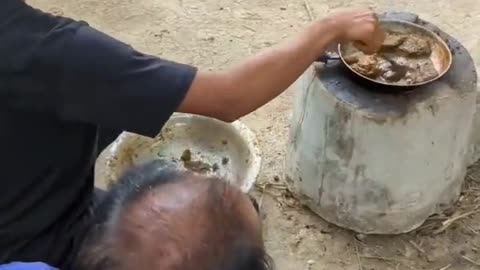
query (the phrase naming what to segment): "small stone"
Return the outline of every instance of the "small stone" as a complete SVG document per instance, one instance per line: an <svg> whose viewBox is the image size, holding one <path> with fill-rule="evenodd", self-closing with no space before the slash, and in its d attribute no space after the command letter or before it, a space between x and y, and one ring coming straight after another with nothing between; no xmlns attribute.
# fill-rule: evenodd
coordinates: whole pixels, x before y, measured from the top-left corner
<svg viewBox="0 0 480 270"><path fill-rule="evenodd" d="M363 241L368 237L364 234L356 234L356 236L355 236L357 240L362 241Z"/></svg>
<svg viewBox="0 0 480 270"><path fill-rule="evenodd" d="M275 182L279 182L280 180L279 176L274 176L274 180Z"/></svg>
<svg viewBox="0 0 480 270"><path fill-rule="evenodd" d="M308 260L307 263L308 265L312 265L316 263L315 262L314 260Z"/></svg>

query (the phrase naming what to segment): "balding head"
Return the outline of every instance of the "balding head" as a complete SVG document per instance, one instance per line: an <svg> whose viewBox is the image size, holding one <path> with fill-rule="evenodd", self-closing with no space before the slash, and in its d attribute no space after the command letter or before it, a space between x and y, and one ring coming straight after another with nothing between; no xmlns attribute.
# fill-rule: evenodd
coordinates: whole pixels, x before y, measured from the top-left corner
<svg viewBox="0 0 480 270"><path fill-rule="evenodd" d="M89 234L77 261L77 269L153 270L157 269L168 270L257 270L268 269L269 262L264 250L259 217L248 196L244 194L237 188L220 179L205 177L164 168L160 162L155 161L128 172L110 192L104 203L100 205L96 213L98 218L95 226Z"/></svg>

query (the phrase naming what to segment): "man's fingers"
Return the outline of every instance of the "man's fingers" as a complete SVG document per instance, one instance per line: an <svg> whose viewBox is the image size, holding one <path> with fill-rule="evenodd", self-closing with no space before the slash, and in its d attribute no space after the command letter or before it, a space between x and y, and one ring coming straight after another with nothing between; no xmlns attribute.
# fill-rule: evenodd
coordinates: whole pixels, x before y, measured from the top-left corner
<svg viewBox="0 0 480 270"><path fill-rule="evenodd" d="M372 33L371 37L362 41L358 41L353 43L356 48L368 54L372 54L377 52L381 47L383 43L384 39L383 33L382 35L380 31L380 33Z"/></svg>
<svg viewBox="0 0 480 270"><path fill-rule="evenodd" d="M381 47L385 39L386 35L383 29L378 22L374 22L370 27L373 27L370 31L370 33L364 43L368 46L365 46L361 49L368 50L365 52L370 53L374 53L378 51Z"/></svg>
<svg viewBox="0 0 480 270"><path fill-rule="evenodd" d="M358 42L354 42L353 45L359 50L365 53L366 54L371 54L375 53L375 49L371 46L367 45L368 44Z"/></svg>
<svg viewBox="0 0 480 270"><path fill-rule="evenodd" d="M376 24L376 28L374 33L373 36L373 37L375 44L376 47L380 48L385 40L386 36L386 34L383 28L378 24Z"/></svg>

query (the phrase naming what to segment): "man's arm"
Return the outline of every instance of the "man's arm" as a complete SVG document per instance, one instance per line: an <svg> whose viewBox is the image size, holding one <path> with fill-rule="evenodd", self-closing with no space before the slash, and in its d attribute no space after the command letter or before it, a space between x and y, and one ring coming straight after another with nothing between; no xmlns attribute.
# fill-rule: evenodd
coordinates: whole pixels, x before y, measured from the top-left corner
<svg viewBox="0 0 480 270"><path fill-rule="evenodd" d="M370 53L378 49L384 38L384 34L378 27L376 18L371 11L356 11L343 13L334 15L312 24L296 38L279 46L247 59L242 63L225 72L199 72L186 96L178 110L182 112L192 113L210 116L226 121L233 121L257 109L287 89L324 51L327 46L335 42L339 42L343 40L358 41L365 46L359 48Z"/></svg>
<svg viewBox="0 0 480 270"><path fill-rule="evenodd" d="M8 16L0 26L0 54L5 56L0 66L0 76L5 75L8 79L0 81L0 100L10 109L46 113L66 121L89 123L109 128L120 129L148 136L155 136L174 111L193 113L214 117L226 121L232 121L258 108L285 90L322 53L328 44L344 40L357 40L368 46L363 49L372 51L378 48L383 39L376 20L371 11L350 12L332 16L312 24L294 40L250 58L226 72L199 72L193 67L160 59L154 56L142 54L125 44L84 24L65 18L54 17L25 5Z"/></svg>

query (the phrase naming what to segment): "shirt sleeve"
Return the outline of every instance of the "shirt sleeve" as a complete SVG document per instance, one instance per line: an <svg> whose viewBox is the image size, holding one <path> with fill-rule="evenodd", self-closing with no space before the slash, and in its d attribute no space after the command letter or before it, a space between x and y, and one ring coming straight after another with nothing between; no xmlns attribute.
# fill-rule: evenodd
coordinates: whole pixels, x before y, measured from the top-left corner
<svg viewBox="0 0 480 270"><path fill-rule="evenodd" d="M157 57L140 53L129 46L80 22L72 22L67 24L61 24L51 31L43 40L38 51L39 55L36 60L40 63L46 63L45 68L50 69L49 76L56 76L53 90L55 111L61 118L71 121L79 121L91 123L111 128L120 129L148 136L154 136L177 108L185 96L196 74L196 68L190 66L161 59Z"/></svg>

